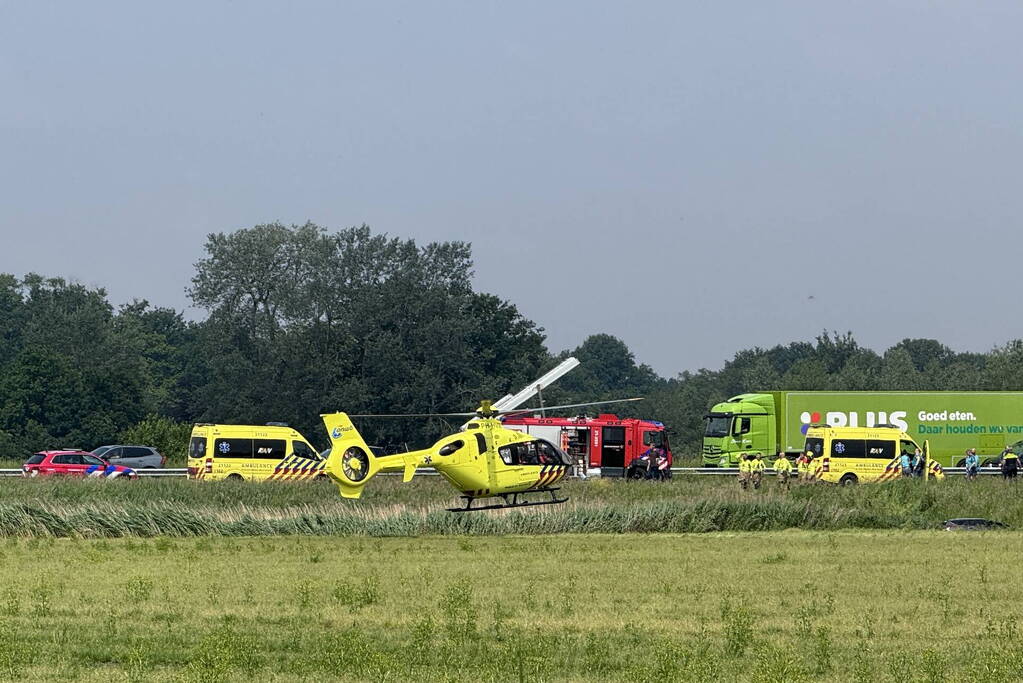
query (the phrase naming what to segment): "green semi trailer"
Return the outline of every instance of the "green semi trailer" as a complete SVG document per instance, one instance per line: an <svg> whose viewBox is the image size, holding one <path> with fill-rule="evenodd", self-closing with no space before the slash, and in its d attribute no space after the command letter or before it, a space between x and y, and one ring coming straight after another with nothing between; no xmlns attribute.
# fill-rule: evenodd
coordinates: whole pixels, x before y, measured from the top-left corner
<svg viewBox="0 0 1023 683"><path fill-rule="evenodd" d="M706 417L703 456L705 466L735 467L741 452L759 451L771 458L781 453L796 455L803 447L806 431L811 424L857 427L892 425L906 431L919 443L930 440L931 456L944 466L961 466L966 449L975 447L983 465L993 464L1008 445L1019 453L1023 444L1023 392L774 392L741 394L714 406Z"/></svg>

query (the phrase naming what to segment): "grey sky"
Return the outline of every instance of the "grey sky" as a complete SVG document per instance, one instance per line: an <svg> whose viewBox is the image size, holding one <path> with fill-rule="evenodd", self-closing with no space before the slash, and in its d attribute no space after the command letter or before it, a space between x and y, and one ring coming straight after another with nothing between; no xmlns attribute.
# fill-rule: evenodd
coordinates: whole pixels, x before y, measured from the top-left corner
<svg viewBox="0 0 1023 683"><path fill-rule="evenodd" d="M465 239L474 243L478 287L511 300L547 330L553 351L575 346L589 334L605 331L623 338L640 359L666 375L703 366L718 367L738 349L812 338L823 329L852 330L861 343L880 349L908 336L935 337L957 349L982 351L1022 334L1018 311L1023 103L1019 41L1023 6L1015 2L808 2L225 3L0 3L0 272L57 274L107 288L116 304L136 297L179 308L206 234L276 220L340 227L366 222L376 230L423 240Z"/></svg>

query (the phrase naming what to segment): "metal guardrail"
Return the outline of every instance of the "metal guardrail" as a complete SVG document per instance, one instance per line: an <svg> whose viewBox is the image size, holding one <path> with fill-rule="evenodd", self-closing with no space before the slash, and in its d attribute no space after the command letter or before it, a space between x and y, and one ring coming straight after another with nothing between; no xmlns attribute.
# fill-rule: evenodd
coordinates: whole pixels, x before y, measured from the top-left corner
<svg viewBox="0 0 1023 683"><path fill-rule="evenodd" d="M136 473L141 476L154 477L165 477L178 476L183 477L187 475L187 468L164 468L162 469L144 469L136 470Z"/></svg>
<svg viewBox="0 0 1023 683"><path fill-rule="evenodd" d="M672 473L687 474L710 475L738 475L738 468L723 468L717 467L697 468L699 467L691 468L680 467L678 468L671 468ZM966 467L943 467L942 470L946 475L965 475L966 471ZM1000 475L1002 471L996 466L980 467L978 473L981 475ZM777 472L771 468L768 468L763 472L767 475L773 475ZM796 474L795 469L792 470L793 476Z"/></svg>
<svg viewBox="0 0 1023 683"><path fill-rule="evenodd" d="M160 469L140 469L135 471L139 476L150 477L183 477L187 475L187 468L164 468ZM22 469L19 468L15 469L0 469L0 477L18 477L22 476Z"/></svg>
<svg viewBox="0 0 1023 683"><path fill-rule="evenodd" d="M705 467L673 467L670 471L674 474L684 474L730 476L736 476L739 468ZM146 477L185 477L187 473L187 468L165 468L161 469L141 469L136 471L139 476ZM0 477L22 476L22 469L0 469ZM942 470L947 475L965 475L965 467L947 467ZM1001 474L999 467L981 467L978 473L982 475L997 475ZM775 470L769 468L764 471L764 475L772 475L776 474ZM427 474L435 474L435 472L417 472L417 476ZM380 473L384 474L395 474L399 475L402 473Z"/></svg>

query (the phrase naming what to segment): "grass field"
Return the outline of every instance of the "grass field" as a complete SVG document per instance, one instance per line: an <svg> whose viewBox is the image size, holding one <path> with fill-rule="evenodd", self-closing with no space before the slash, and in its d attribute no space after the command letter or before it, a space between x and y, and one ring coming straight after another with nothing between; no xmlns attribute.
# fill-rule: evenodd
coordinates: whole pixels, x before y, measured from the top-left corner
<svg viewBox="0 0 1023 683"><path fill-rule="evenodd" d="M6 590L0 590L0 679L241 681L356 680L649 680L1008 681L1023 678L1023 654L1018 646L1023 613L1014 589L1023 536L1016 532L963 533L886 531L832 532L789 531L745 534L372 538L8 539L0 543L0 560L11 572Z"/></svg>
<svg viewBox="0 0 1023 683"><path fill-rule="evenodd" d="M349 536L492 535L511 534L758 531L798 528L810 530L871 529L926 529L938 527L945 518L967 516L991 517L1023 529L1023 501L1020 486L989 477L972 483L953 477L943 482L898 481L887 484L843 488L827 485L794 486L790 492L779 491L770 479L760 492L740 492L733 478L689 476L664 483L615 480L569 481L564 488L571 502L558 506L456 515L443 510L457 502L455 491L438 477L421 477L406 485L394 477L374 479L359 501L342 500L330 482L285 483L197 482L178 479L143 479L136 481L108 481L65 478L5 479L0 487L0 536L98 537L316 535Z"/></svg>

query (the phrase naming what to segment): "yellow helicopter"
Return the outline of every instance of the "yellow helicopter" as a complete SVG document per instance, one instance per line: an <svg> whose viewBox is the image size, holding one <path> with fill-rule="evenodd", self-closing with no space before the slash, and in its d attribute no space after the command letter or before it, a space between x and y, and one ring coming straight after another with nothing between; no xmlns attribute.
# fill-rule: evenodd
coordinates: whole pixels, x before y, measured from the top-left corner
<svg viewBox="0 0 1023 683"><path fill-rule="evenodd" d="M483 401L474 413L389 415L348 415L342 412L321 415L333 443L323 471L338 485L341 495L346 498L358 498L369 479L381 472L403 472L403 482L411 481L418 468L433 468L460 492L465 505L448 511L462 512L565 503L567 498L558 497L556 483L563 479L573 463L568 455L555 445L530 435L504 427L499 418L503 415L531 412L539 409L496 410L490 401ZM473 417L460 432L443 437L430 448L391 455L375 455L352 423L351 418ZM545 411L642 400L642 398L545 407ZM474 500L499 497L504 503L473 506ZM541 494L539 501L534 494Z"/></svg>

